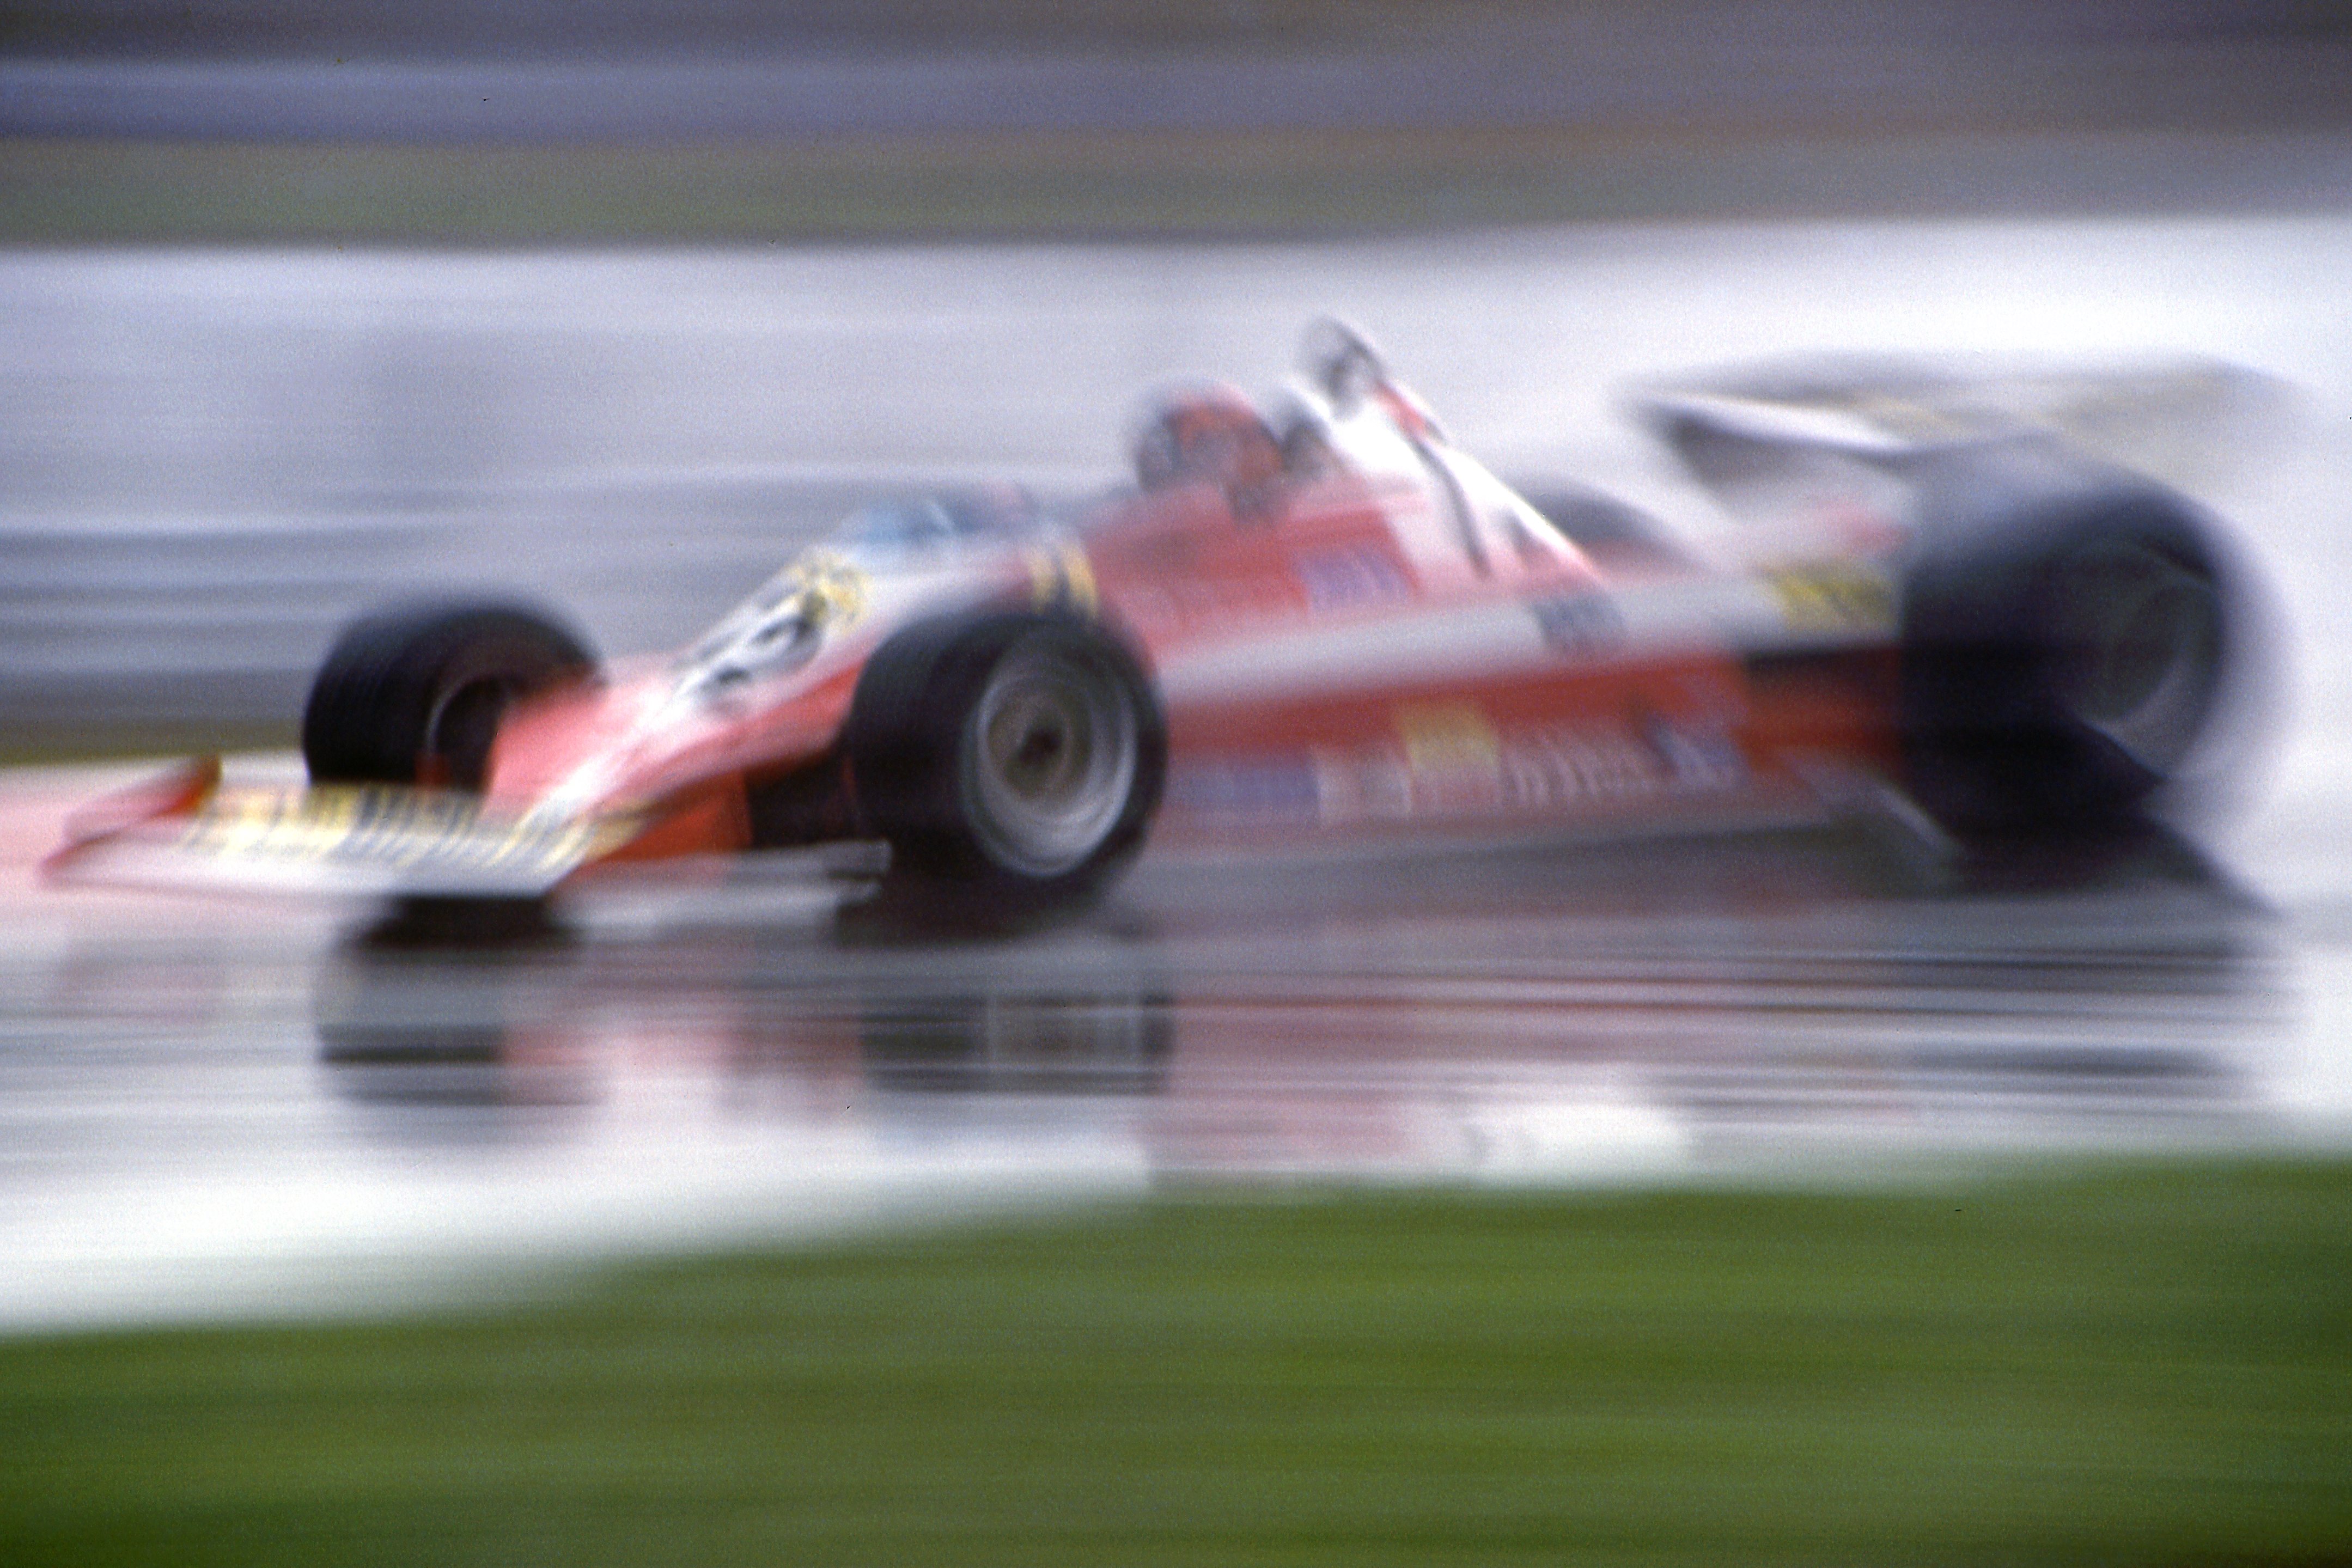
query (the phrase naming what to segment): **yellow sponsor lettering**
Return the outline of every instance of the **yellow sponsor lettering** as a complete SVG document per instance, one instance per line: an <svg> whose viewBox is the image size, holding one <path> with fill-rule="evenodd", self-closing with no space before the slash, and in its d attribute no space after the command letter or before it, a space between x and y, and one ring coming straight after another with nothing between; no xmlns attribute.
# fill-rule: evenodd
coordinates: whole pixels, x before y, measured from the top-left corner
<svg viewBox="0 0 2352 1568"><path fill-rule="evenodd" d="M796 571L812 622L845 626L862 614L866 596L865 574L846 559L829 551L812 551L803 559Z"/></svg>
<svg viewBox="0 0 2352 1568"><path fill-rule="evenodd" d="M1394 722L1404 746L1409 767L1415 774L1494 768L1499 757L1500 742L1495 728L1481 708L1467 703L1407 705L1395 710Z"/></svg>
<svg viewBox="0 0 2352 1568"><path fill-rule="evenodd" d="M1040 611L1060 605L1091 618L1098 613L1099 599L1097 585L1089 560L1081 547L1066 541L1051 549L1038 548L1028 550L1024 557L1030 578L1032 603Z"/></svg>
<svg viewBox="0 0 2352 1568"><path fill-rule="evenodd" d="M1072 606L1087 616L1096 616L1098 607L1098 591L1091 566L1083 549L1073 544L1066 544L1060 549L1059 560L1065 593Z"/></svg>
<svg viewBox="0 0 2352 1568"><path fill-rule="evenodd" d="M1792 628L1806 631L1871 630L1891 629L1897 616L1894 585L1886 574L1859 564L1838 563L1769 571L1764 579L1781 604L1783 617Z"/></svg>
<svg viewBox="0 0 2352 1568"><path fill-rule="evenodd" d="M558 876L625 843L637 831L639 819L628 813L549 821L484 812L479 801L468 797L405 789L321 787L307 790L241 790L221 792L179 832L173 846L195 857L375 866L401 872L509 873L529 876Z"/></svg>

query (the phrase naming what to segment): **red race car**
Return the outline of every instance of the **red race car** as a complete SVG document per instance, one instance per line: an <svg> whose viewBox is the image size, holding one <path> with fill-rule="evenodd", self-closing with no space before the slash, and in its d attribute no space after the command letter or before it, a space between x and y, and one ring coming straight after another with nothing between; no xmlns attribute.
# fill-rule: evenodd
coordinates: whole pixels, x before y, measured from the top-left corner
<svg viewBox="0 0 2352 1568"><path fill-rule="evenodd" d="M2126 816L2190 758L2216 711L2238 629L2220 538L2189 502L2032 425L1958 413L1931 397L1784 387L1653 395L1643 413L1703 480L1741 505L1798 520L1780 550L1732 569L1701 564L1596 494L1570 493L1538 507L1460 450L1360 335L1328 321L1309 333L1303 376L1271 415L1213 385L1163 397L1136 433L1137 486L1076 508L1044 508L1016 489L938 494L872 506L808 550L681 654L602 670L579 635L533 610L495 602L408 604L351 625L324 660L302 720L309 788L226 789L206 764L91 812L52 863L60 871L365 891L416 898L533 899L604 864L851 841L887 843L886 895L978 920L1033 915L1084 901L1125 867L1150 833L1246 843L1260 838L1707 826L1871 809L1957 835L2091 826Z"/></svg>

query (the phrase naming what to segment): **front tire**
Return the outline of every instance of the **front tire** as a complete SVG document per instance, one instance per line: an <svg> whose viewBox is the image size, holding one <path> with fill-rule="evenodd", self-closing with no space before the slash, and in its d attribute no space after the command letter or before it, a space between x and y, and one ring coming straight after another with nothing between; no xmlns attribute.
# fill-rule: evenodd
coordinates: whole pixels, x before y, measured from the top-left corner
<svg viewBox="0 0 2352 1568"><path fill-rule="evenodd" d="M541 612L509 604L453 602L404 605L356 621L341 634L314 678L302 721L302 750L313 782L427 784L478 792L486 784L492 743L506 711L516 700L593 674L596 661L582 636Z"/></svg>
<svg viewBox="0 0 2352 1568"><path fill-rule="evenodd" d="M1166 763L1166 727L1150 682L1129 650L1100 627L1065 614L986 612L946 617L909 628L879 648L862 673L844 737L859 817L893 848L890 894L961 923L1021 920L1073 907L1092 896L1139 851L1160 795Z"/></svg>

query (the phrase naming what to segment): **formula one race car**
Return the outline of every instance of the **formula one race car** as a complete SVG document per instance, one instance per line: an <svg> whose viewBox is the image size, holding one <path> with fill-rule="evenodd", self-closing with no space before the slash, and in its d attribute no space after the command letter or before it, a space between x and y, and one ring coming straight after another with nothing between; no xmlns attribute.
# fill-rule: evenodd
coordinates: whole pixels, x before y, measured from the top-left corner
<svg viewBox="0 0 2352 1568"><path fill-rule="evenodd" d="M1137 486L1076 508L1044 508L1018 490L969 490L888 502L858 513L677 656L603 671L579 635L538 612L498 601L409 604L352 624L326 655L302 719L309 789L228 789L204 766L94 815L54 862L95 875L205 866L207 879L442 898L535 899L600 865L856 841L887 844L885 892L976 920L1030 916L1079 903L1118 873L1151 833L1211 840L1678 828L1884 808L1954 836L2093 826L2127 817L2189 760L2215 714L2237 632L2219 536L2183 497L2036 428L1966 413L1966 400L1784 386L1654 392L1641 412L1702 479L1743 507L1800 519L1788 549L1734 568L1702 565L1600 497L1574 492L1539 508L1460 450L1360 335L1328 321L1309 334L1303 374L1274 418L1219 386L1163 398L1136 435Z"/></svg>

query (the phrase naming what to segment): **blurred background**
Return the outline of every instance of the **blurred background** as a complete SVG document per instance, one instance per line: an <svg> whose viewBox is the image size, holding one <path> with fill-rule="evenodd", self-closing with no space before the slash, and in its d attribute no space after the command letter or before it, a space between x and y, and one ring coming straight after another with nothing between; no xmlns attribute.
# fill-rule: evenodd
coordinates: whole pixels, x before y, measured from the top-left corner
<svg viewBox="0 0 2352 1568"><path fill-rule="evenodd" d="M707 621L809 532L876 489L983 473L1077 487L1115 473L1129 399L1174 374L1271 382L1308 317L1337 309L1372 330L1474 449L1509 472L1672 489L1646 453L1614 437L1611 398L1623 377L1792 350L2203 354L2317 393L2309 426L2341 435L2352 137L2352 23L2320 3L1923 5L1901 0L1522 0L785 4L265 5L26 0L0 13L0 731L20 758L288 737L308 673L340 620L409 584L520 586L564 602L615 653L673 643ZM2248 524L2270 527L2285 457L2263 446Z"/></svg>

